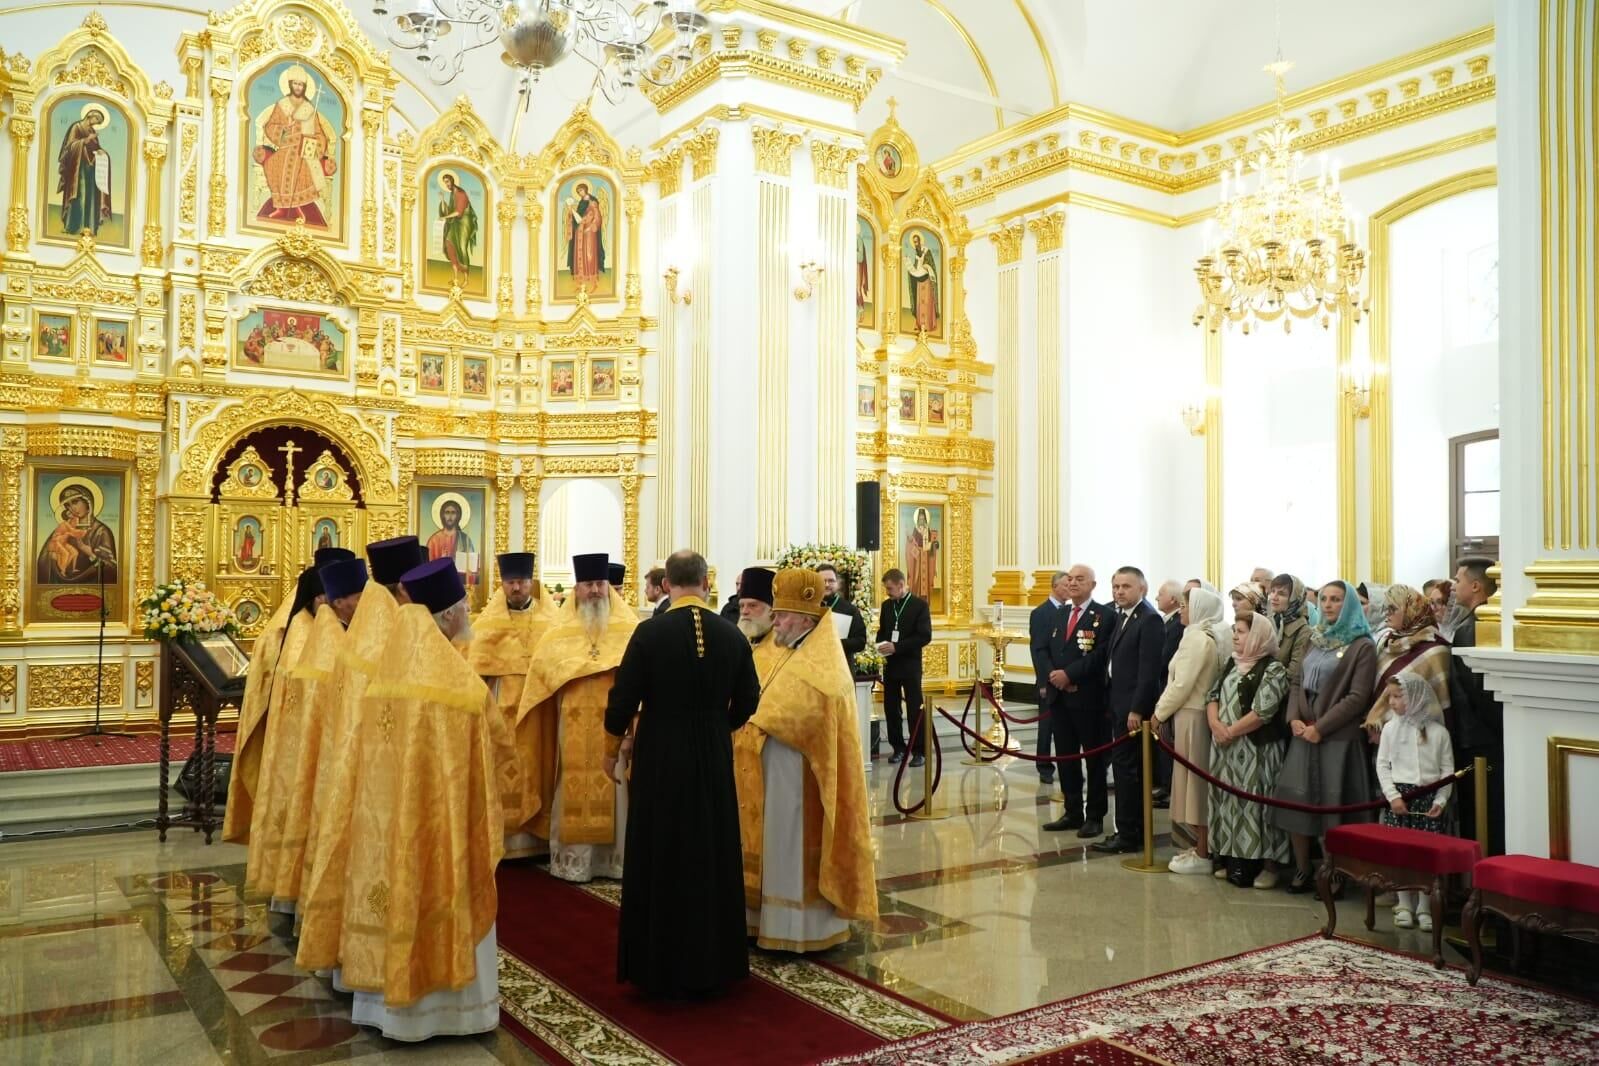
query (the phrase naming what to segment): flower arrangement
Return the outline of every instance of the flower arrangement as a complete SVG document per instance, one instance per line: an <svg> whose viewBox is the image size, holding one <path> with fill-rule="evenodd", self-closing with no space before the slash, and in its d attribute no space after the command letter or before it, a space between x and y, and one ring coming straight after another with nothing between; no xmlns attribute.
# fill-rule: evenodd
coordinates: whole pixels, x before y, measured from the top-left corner
<svg viewBox="0 0 1599 1066"><path fill-rule="evenodd" d="M871 582L870 563L867 553L839 544L803 544L791 546L776 559L776 566L780 569L794 567L813 569L825 563L834 566L849 588L852 602L867 621L868 628L872 626L877 604L873 600L874 591Z"/></svg>
<svg viewBox="0 0 1599 1066"><path fill-rule="evenodd" d="M853 656L853 671L856 677L876 677L881 675L886 661L884 656L871 644Z"/></svg>
<svg viewBox="0 0 1599 1066"><path fill-rule="evenodd" d="M162 641L221 631L236 637L239 631L237 621L232 609L222 602L200 582L185 582L180 580L160 585L140 603L140 620L145 638Z"/></svg>

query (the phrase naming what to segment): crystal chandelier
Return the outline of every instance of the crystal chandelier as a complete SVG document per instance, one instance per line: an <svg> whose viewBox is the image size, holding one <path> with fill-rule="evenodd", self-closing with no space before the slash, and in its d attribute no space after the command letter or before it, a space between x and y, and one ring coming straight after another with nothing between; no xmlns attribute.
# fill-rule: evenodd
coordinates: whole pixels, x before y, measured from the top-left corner
<svg viewBox="0 0 1599 1066"><path fill-rule="evenodd" d="M1324 157L1320 176L1313 185L1301 184L1297 176L1304 162L1303 153L1292 150L1292 131L1285 116L1284 75L1291 65L1279 59L1265 68L1276 81L1276 117L1270 130L1261 135L1263 147L1248 167L1259 175L1254 188L1246 192L1242 159L1221 176L1221 202L1207 227L1204 248L1195 268L1203 296L1193 320L1215 333L1223 324L1239 323L1246 335L1254 325L1282 321L1286 333L1295 319L1315 319L1326 329L1336 312L1358 323L1362 313L1359 289L1366 254L1354 244L1354 223L1344 207L1335 166L1329 175Z"/></svg>
<svg viewBox="0 0 1599 1066"><path fill-rule="evenodd" d="M695 38L709 27L707 18L696 9L695 0L646 0L641 4L627 4L622 0L372 0L373 13L383 19L389 42L397 48L413 52L435 84L447 84L461 73L471 52L496 44L502 49L501 61L518 72L518 89L524 109L541 74L574 53L595 67L597 87L615 104L643 79L655 85L671 85L690 65ZM674 36L671 43L659 51L652 70L646 67L650 39L664 27Z"/></svg>

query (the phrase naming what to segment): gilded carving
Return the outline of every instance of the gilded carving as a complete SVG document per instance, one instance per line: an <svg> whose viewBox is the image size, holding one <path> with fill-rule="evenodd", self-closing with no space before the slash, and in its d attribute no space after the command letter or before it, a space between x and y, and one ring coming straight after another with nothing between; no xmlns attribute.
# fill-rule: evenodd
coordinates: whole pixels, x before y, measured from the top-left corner
<svg viewBox="0 0 1599 1066"><path fill-rule="evenodd" d="M130 460L135 457L138 447L139 435L132 431L118 428L67 424L31 426L27 434L26 451L29 456L76 456Z"/></svg>
<svg viewBox="0 0 1599 1066"><path fill-rule="evenodd" d="M859 154L856 148L836 143L831 143L813 139L810 148L814 179L817 184L836 189L845 189Z"/></svg>
<svg viewBox="0 0 1599 1066"><path fill-rule="evenodd" d="M95 87L125 98L130 96L127 84L116 72L111 62L97 49L90 48L83 51L75 63L58 71L54 79L56 86L81 85Z"/></svg>
<svg viewBox="0 0 1599 1066"><path fill-rule="evenodd" d="M151 705L153 701L155 682L155 662L151 660L140 660L135 663L135 682L136 706L147 707Z"/></svg>
<svg viewBox="0 0 1599 1066"><path fill-rule="evenodd" d="M710 127L696 134L687 141L684 146L690 157L693 180L701 180L709 176L715 169L720 130L715 127Z"/></svg>
<svg viewBox="0 0 1599 1066"><path fill-rule="evenodd" d="M198 312L198 303L196 294L186 292L180 295L178 318L179 344L181 348L192 349L196 343L196 323Z"/></svg>
<svg viewBox="0 0 1599 1066"><path fill-rule="evenodd" d="M784 177L791 175L792 152L802 139L800 135L788 133L781 130L756 126L751 130L755 153L756 171Z"/></svg>
<svg viewBox="0 0 1599 1066"><path fill-rule="evenodd" d="M328 304L338 302L338 293L328 276L313 262L285 257L276 259L258 272L242 285L242 291L250 295L265 296L308 302Z"/></svg>
<svg viewBox="0 0 1599 1066"><path fill-rule="evenodd" d="M522 459L522 470L519 478L523 492L523 550L535 552L539 551L538 539L542 477L537 471L535 458Z"/></svg>
<svg viewBox="0 0 1599 1066"><path fill-rule="evenodd" d="M1016 264L1020 259L1025 228L1020 222L1009 225L1004 225L989 236L996 249L998 263L1001 267Z"/></svg>
<svg viewBox="0 0 1599 1066"><path fill-rule="evenodd" d="M497 459L495 469L496 490L495 495L495 538L494 543L501 552L509 550L510 538L510 502L511 492L515 482L514 460L509 457L502 456ZM498 577L498 565L496 561L494 573Z"/></svg>
<svg viewBox="0 0 1599 1066"><path fill-rule="evenodd" d="M19 628L21 575L19 569L21 472L25 456L25 434L21 428L0 428L0 631L14 631Z"/></svg>
<svg viewBox="0 0 1599 1066"><path fill-rule="evenodd" d="M121 706L125 673L121 662L104 665L98 673L94 663L72 664L30 664L27 670L27 711L32 712L41 711L89 709L95 706L97 675L101 680L102 703L115 707Z"/></svg>
<svg viewBox="0 0 1599 1066"><path fill-rule="evenodd" d="M1028 221L1027 228L1033 233L1037 251L1040 255L1059 251L1062 245L1066 218L1064 212L1053 212Z"/></svg>
<svg viewBox="0 0 1599 1066"><path fill-rule="evenodd" d="M487 476L488 458L486 452L457 449L443 449L430 448L414 450L415 474L422 476L458 476L480 478Z"/></svg>
<svg viewBox="0 0 1599 1066"><path fill-rule="evenodd" d="M18 683L18 667L13 664L0 665L0 709L9 712L16 710L16 699Z"/></svg>
<svg viewBox="0 0 1599 1066"><path fill-rule="evenodd" d="M198 123L185 121L180 127L178 164L180 176L178 204L178 216L180 224L191 225L197 224L197 161L199 130Z"/></svg>
<svg viewBox="0 0 1599 1066"><path fill-rule="evenodd" d="M936 679L944 678L949 675L949 643L935 643L924 646L923 655L923 668L924 676Z"/></svg>

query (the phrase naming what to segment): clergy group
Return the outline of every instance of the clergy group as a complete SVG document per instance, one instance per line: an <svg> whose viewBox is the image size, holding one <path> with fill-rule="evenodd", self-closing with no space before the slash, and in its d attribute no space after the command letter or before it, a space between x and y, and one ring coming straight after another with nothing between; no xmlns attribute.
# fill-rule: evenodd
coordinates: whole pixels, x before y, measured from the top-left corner
<svg viewBox="0 0 1599 1066"><path fill-rule="evenodd" d="M325 976L351 1000L352 1021L405 1042L491 1031L499 1020L495 920L501 904L494 874L500 861L540 864L562 881L621 880L617 978L664 997L711 995L748 975L748 951L819 952L849 939L852 921L877 918L875 875L853 681L824 575L806 569L744 571L734 625L709 605L706 561L694 551L677 552L649 576L664 596L645 620L622 597L625 570L601 552L572 558L573 586L561 603L542 588L531 552L498 555L499 586L477 614L452 557L428 561L426 548L409 535L368 545L363 559L347 549L321 548L253 644L223 835L247 846L246 892L268 901L278 931L294 943L296 966Z"/></svg>

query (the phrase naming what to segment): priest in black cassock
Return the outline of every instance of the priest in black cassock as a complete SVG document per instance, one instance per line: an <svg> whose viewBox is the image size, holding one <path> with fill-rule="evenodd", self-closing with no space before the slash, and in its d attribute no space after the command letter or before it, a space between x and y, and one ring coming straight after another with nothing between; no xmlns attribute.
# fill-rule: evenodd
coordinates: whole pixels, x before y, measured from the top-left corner
<svg viewBox="0 0 1599 1066"><path fill-rule="evenodd" d="M731 736L755 711L761 695L748 640L706 604L707 562L697 553L681 550L666 561L666 585L672 606L651 625L637 627L628 644L609 696L605 721L608 744L605 770L614 777L618 751L627 751L630 773L617 977L655 995L678 996L710 994L748 975L742 854Z"/></svg>

